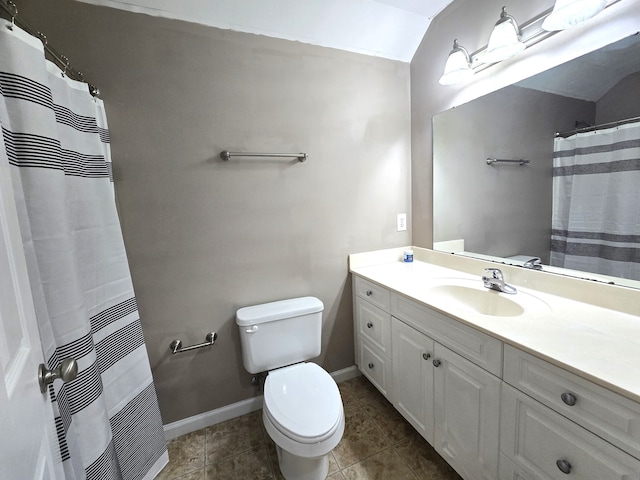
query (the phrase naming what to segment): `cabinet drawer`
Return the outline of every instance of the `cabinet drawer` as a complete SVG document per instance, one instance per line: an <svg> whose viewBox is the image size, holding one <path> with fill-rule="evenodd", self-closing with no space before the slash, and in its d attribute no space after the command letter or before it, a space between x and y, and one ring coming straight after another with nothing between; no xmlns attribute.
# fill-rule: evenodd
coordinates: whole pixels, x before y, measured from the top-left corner
<svg viewBox="0 0 640 480"><path fill-rule="evenodd" d="M360 342L360 355L361 363L359 366L362 372L382 394L389 398L390 393L388 389L390 377L389 371L390 367L390 361L376 348L364 340Z"/></svg>
<svg viewBox="0 0 640 480"><path fill-rule="evenodd" d="M584 480L619 480L639 479L640 461L632 457L533 399L503 383L500 449L517 466L523 477L538 480L573 478Z"/></svg>
<svg viewBox="0 0 640 480"><path fill-rule="evenodd" d="M354 290L357 296L365 299L372 304L381 309L387 312L390 312L390 292L386 289L374 283L368 281L354 275Z"/></svg>
<svg viewBox="0 0 640 480"><path fill-rule="evenodd" d="M391 314L404 321L408 324L498 377L502 375L502 342L486 334L413 301L394 293L391 297Z"/></svg>
<svg viewBox="0 0 640 480"><path fill-rule="evenodd" d="M391 340L391 315L376 307L359 297L356 297L355 304L358 333L379 348L386 356L390 356Z"/></svg>
<svg viewBox="0 0 640 480"><path fill-rule="evenodd" d="M504 380L510 384L600 436L636 457L640 458L640 405L591 382L513 347L505 344L504 357Z"/></svg>

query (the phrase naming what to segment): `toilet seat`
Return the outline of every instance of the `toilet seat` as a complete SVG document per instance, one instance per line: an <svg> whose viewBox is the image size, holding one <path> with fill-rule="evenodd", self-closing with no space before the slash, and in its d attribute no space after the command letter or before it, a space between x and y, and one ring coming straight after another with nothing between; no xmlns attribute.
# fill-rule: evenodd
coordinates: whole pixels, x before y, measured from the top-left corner
<svg viewBox="0 0 640 480"><path fill-rule="evenodd" d="M343 417L342 401L338 388L334 380L324 369L313 363L300 363L270 372L265 382L264 389L264 412L275 428L291 439L301 443L307 444L320 442L332 436L338 428Z"/></svg>

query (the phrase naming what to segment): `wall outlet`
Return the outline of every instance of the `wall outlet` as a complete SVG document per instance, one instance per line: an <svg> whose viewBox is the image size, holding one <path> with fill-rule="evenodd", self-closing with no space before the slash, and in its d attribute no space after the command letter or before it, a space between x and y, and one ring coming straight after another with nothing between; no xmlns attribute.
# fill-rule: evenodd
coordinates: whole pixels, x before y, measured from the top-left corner
<svg viewBox="0 0 640 480"><path fill-rule="evenodd" d="M398 232L407 230L406 217L406 213L399 213L401 214L397 214L397 230Z"/></svg>

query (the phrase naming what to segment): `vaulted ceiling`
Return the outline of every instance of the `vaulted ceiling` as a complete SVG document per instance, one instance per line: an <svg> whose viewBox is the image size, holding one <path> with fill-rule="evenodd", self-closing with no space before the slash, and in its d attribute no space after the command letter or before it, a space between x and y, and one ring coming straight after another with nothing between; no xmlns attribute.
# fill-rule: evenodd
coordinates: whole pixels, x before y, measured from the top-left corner
<svg viewBox="0 0 640 480"><path fill-rule="evenodd" d="M433 17L454 0L193 0L188 2L171 0L77 0L87 3L211 26L295 41L406 62L410 62Z"/></svg>

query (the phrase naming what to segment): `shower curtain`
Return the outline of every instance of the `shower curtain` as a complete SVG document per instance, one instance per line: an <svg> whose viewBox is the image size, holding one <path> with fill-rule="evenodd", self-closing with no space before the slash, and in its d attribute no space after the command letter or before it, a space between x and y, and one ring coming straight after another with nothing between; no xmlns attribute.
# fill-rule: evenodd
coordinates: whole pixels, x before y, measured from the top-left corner
<svg viewBox="0 0 640 480"><path fill-rule="evenodd" d="M556 137L554 146L553 175L553 199L551 265L611 276L640 280L640 121L602 130L575 134L567 138Z"/></svg>
<svg viewBox="0 0 640 480"><path fill-rule="evenodd" d="M45 60L41 42L15 26L10 30L6 21L0 19L0 124L2 129L0 160L10 163L30 281L44 354L49 369L55 368L67 357L76 358L79 367L77 379L63 384L60 380L50 384L48 393L53 404L61 459L66 479L153 479L168 461L164 433L117 214L111 177L109 134L102 102L90 95L86 84L68 79L56 66Z"/></svg>

